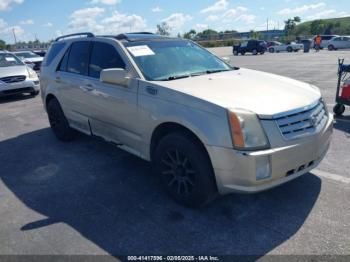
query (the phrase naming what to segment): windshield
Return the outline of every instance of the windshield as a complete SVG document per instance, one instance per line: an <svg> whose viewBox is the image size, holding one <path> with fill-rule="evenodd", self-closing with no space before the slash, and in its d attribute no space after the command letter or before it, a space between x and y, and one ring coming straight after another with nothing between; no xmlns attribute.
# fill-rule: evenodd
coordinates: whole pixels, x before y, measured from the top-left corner
<svg viewBox="0 0 350 262"><path fill-rule="evenodd" d="M0 67L5 67L16 66L23 65L23 63L16 57L12 54L8 53L0 53Z"/></svg>
<svg viewBox="0 0 350 262"><path fill-rule="evenodd" d="M19 52L14 54L17 56L23 58L33 58L40 57L40 56L34 53L30 52Z"/></svg>
<svg viewBox="0 0 350 262"><path fill-rule="evenodd" d="M182 40L173 40L169 41L156 41L134 42L129 42L124 44L147 80L152 81L171 80L203 74L207 74L224 71L232 70L232 68L206 50L191 42Z"/></svg>

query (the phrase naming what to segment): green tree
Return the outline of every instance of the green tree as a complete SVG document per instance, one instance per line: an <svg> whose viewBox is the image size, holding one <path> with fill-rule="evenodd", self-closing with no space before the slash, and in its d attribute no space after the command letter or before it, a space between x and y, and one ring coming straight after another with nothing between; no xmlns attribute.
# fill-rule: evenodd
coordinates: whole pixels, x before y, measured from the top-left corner
<svg viewBox="0 0 350 262"><path fill-rule="evenodd" d="M6 49L6 42L5 41L0 39L0 49Z"/></svg>
<svg viewBox="0 0 350 262"><path fill-rule="evenodd" d="M260 36L259 32L252 30L250 32L250 38L257 39L261 38L260 37Z"/></svg>
<svg viewBox="0 0 350 262"><path fill-rule="evenodd" d="M197 34L197 32L193 29L189 30L191 31L185 33L183 37L187 39L194 39Z"/></svg>
<svg viewBox="0 0 350 262"><path fill-rule="evenodd" d="M163 23L157 25L157 34L165 36L169 36L170 35L170 31L171 29L169 25L165 22L161 22Z"/></svg>
<svg viewBox="0 0 350 262"><path fill-rule="evenodd" d="M296 27L297 23L300 23L301 22L301 18L299 16L295 16L297 17L291 18L285 21L285 28L286 34L288 37L291 33L292 34Z"/></svg>

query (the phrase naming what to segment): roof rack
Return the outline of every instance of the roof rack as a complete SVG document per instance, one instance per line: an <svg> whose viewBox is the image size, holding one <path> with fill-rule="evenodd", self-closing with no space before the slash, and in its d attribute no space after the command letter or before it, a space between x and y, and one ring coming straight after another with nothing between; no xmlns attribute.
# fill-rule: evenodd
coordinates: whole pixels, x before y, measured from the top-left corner
<svg viewBox="0 0 350 262"><path fill-rule="evenodd" d="M84 32L82 33L78 33L72 34L61 36L55 39L55 43L56 42L63 39L77 36L95 37L94 34L93 34L89 32Z"/></svg>

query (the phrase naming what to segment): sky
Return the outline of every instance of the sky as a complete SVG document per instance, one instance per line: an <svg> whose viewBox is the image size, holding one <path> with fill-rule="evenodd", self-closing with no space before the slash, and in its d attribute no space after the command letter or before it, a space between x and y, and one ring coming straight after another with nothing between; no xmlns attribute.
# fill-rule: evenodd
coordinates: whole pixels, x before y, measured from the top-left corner
<svg viewBox="0 0 350 262"><path fill-rule="evenodd" d="M265 30L269 20L269 29L282 29L284 20L298 15L305 21L323 18L350 16L350 0L325 0L321 1L295 0L170 0L60 0L56 1L40 0L0 0L0 38L9 43L14 43L13 31L15 32L18 41L26 41L38 39L42 41L47 41L63 34L89 31L98 34L116 34L124 32L146 31L155 32L157 23L167 22L171 29L171 34L176 35L193 29L200 31L210 28L218 31L229 30L245 31L254 30Z"/></svg>

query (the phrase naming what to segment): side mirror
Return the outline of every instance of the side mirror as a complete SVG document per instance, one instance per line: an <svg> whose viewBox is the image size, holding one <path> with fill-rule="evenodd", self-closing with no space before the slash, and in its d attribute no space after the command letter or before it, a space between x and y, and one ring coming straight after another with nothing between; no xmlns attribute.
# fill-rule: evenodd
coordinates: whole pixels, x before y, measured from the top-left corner
<svg viewBox="0 0 350 262"><path fill-rule="evenodd" d="M100 77L100 81L105 83L114 84L118 85L127 86L128 82L130 78L127 71L125 69L119 68L114 68L110 69L105 69L101 71Z"/></svg>

